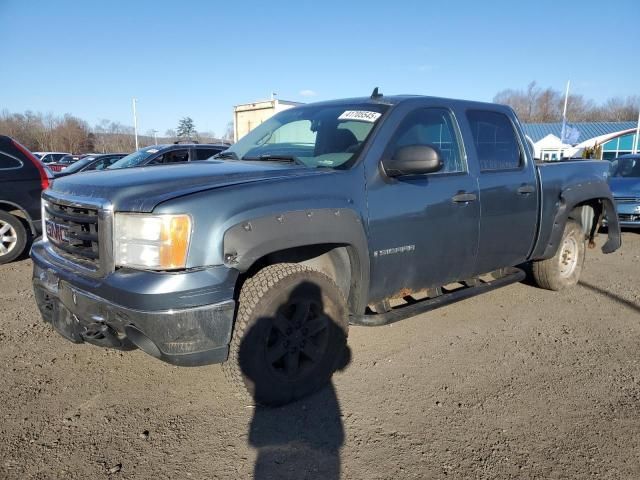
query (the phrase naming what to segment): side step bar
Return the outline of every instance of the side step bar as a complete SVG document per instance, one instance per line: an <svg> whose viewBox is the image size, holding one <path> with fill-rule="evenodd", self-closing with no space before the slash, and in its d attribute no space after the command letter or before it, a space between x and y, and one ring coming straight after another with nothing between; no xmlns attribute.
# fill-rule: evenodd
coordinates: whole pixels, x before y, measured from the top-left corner
<svg viewBox="0 0 640 480"><path fill-rule="evenodd" d="M350 315L350 323L355 325L370 326L379 326L386 325L460 301L493 290L515 283L520 282L526 278L526 273L520 269L512 268L507 270L506 274L494 280L483 282L481 281L475 286L464 287L432 298L428 298L420 301L396 308L384 313L376 314Z"/></svg>

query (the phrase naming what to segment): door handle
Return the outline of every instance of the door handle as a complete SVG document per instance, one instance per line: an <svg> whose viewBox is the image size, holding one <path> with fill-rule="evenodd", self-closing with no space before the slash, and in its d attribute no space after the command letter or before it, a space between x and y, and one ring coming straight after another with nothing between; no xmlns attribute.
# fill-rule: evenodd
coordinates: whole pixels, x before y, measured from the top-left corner
<svg viewBox="0 0 640 480"><path fill-rule="evenodd" d="M452 197L452 201L456 203L468 203L476 200L477 199L477 195L472 193L462 192L459 193Z"/></svg>
<svg viewBox="0 0 640 480"><path fill-rule="evenodd" d="M535 188L531 185L522 184L518 189L517 192L520 195L528 195L535 192Z"/></svg>

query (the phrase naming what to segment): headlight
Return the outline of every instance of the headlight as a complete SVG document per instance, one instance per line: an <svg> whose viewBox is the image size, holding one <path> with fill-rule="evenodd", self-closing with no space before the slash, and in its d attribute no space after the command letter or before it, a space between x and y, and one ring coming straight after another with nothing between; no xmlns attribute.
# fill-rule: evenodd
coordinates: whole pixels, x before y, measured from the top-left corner
<svg viewBox="0 0 640 480"><path fill-rule="evenodd" d="M114 221L114 252L116 265L158 270L168 270L185 268L191 233L191 218L187 215L157 215L116 213Z"/></svg>

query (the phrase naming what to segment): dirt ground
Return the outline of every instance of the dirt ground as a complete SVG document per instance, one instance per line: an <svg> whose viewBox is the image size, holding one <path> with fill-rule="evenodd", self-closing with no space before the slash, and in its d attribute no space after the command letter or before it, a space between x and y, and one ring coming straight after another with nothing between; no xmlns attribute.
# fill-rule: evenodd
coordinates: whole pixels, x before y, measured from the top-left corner
<svg viewBox="0 0 640 480"><path fill-rule="evenodd" d="M309 399L278 409L253 408L238 401L226 384L220 367L178 368L160 362L138 351L122 353L87 345L72 345L40 321L30 286L31 261L25 260L0 268L0 478L173 478L339 478L360 479L423 478L640 478L640 233L624 232L622 250L607 256L590 249L581 286L560 294L518 284L383 328L351 327L350 334L351 364L334 377L333 385Z"/></svg>

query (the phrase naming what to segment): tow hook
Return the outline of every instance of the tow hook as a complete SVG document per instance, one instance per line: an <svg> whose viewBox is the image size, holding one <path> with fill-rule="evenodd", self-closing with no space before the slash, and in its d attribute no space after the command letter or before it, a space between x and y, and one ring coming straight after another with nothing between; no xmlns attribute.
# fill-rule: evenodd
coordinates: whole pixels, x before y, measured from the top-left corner
<svg viewBox="0 0 640 480"><path fill-rule="evenodd" d="M123 343L119 338L116 332L108 325L104 323L91 323L85 327L85 330L79 334L85 342L101 346L106 347L123 348Z"/></svg>

